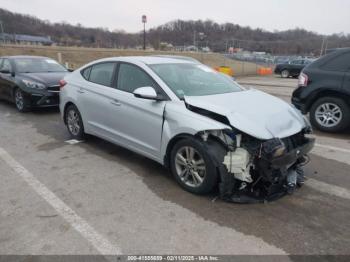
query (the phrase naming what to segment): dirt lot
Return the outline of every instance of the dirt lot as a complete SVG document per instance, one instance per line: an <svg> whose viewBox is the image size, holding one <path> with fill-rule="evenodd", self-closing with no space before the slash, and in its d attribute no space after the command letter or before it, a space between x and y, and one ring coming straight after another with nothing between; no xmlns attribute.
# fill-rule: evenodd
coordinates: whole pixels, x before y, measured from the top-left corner
<svg viewBox="0 0 350 262"><path fill-rule="evenodd" d="M292 195L271 203L252 205L229 204L216 199L216 194L201 197L182 191L164 168L152 161L97 138L73 145L65 142L70 139L57 110L39 110L26 114L19 114L10 103L0 102L0 254L239 254L350 255L350 207L350 138L349 134L331 135L317 132L317 145L311 155L311 161L306 170L309 179L304 187ZM251 77L237 79L244 85L263 90L287 101L297 82L293 79L285 80L275 77L262 78Z"/></svg>
<svg viewBox="0 0 350 262"><path fill-rule="evenodd" d="M61 53L62 63L68 62L71 68L76 68L94 60L107 57L120 56L161 55L179 55L192 57L212 67L225 66L229 66L233 69L236 76L243 75L255 75L257 71L257 65L252 63L236 61L226 58L220 54L208 53L180 52L145 51L141 50L132 50L110 49L89 48L71 47L59 47L29 46L8 45L4 46L0 46L0 56L7 55L29 55L46 56L58 60L58 53Z"/></svg>

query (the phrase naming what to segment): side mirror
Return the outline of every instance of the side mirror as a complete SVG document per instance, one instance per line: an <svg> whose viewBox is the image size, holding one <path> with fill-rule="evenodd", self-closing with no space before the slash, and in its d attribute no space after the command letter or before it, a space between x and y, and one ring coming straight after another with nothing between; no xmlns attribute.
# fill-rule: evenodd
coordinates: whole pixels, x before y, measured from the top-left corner
<svg viewBox="0 0 350 262"><path fill-rule="evenodd" d="M135 89L133 93L135 97L140 98L152 100L161 100L158 96L154 88L152 87L142 87Z"/></svg>

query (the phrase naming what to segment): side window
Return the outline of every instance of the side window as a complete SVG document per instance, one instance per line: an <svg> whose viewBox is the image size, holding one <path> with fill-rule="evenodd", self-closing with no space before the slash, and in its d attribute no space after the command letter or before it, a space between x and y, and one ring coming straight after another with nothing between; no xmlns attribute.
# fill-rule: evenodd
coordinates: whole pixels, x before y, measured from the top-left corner
<svg viewBox="0 0 350 262"><path fill-rule="evenodd" d="M322 67L324 70L333 71L343 71L341 72L349 71L350 69L350 53L345 53L330 60L325 63Z"/></svg>
<svg viewBox="0 0 350 262"><path fill-rule="evenodd" d="M0 59L0 71L2 68L2 63L3 59L1 57Z"/></svg>
<svg viewBox="0 0 350 262"><path fill-rule="evenodd" d="M111 62L106 62L108 63L103 63L97 64L92 66L91 71L90 69L89 81L94 83L110 87L112 86L112 81L115 65L115 63Z"/></svg>
<svg viewBox="0 0 350 262"><path fill-rule="evenodd" d="M302 60L295 60L291 62L291 64L296 65L301 65L302 64Z"/></svg>
<svg viewBox="0 0 350 262"><path fill-rule="evenodd" d="M136 66L130 64L122 63L121 62L119 69L117 85L117 89L132 93L134 90L140 87L144 87L149 86L155 87L154 83L150 76L145 72Z"/></svg>
<svg viewBox="0 0 350 262"><path fill-rule="evenodd" d="M81 73L84 78L84 79L89 80L89 78L91 70L92 67L89 67L81 71Z"/></svg>
<svg viewBox="0 0 350 262"><path fill-rule="evenodd" d="M1 70L6 70L11 71L11 65L8 59L3 59L2 65L1 66Z"/></svg>

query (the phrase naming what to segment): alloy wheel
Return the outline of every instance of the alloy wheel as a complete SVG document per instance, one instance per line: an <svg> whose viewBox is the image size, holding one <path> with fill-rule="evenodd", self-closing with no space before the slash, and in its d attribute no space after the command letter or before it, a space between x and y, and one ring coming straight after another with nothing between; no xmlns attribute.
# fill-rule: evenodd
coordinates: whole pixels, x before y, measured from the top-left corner
<svg viewBox="0 0 350 262"><path fill-rule="evenodd" d="M337 105L333 103L325 103L318 106L315 112L315 118L318 124L322 126L327 128L336 126L341 122L343 115L341 108Z"/></svg>
<svg viewBox="0 0 350 262"><path fill-rule="evenodd" d="M24 98L22 93L20 89L17 89L15 93L15 103L17 107L19 110L23 110L24 106Z"/></svg>
<svg viewBox="0 0 350 262"><path fill-rule="evenodd" d="M205 178L206 174L206 169L205 162L202 156L194 148L189 146L186 146L179 149L176 154L175 159L175 165L176 173L182 181L184 183L188 186L193 187L197 187L201 186Z"/></svg>
<svg viewBox="0 0 350 262"><path fill-rule="evenodd" d="M67 124L68 128L72 135L77 136L79 133L81 129L80 117L76 111L77 110L72 109L67 112Z"/></svg>

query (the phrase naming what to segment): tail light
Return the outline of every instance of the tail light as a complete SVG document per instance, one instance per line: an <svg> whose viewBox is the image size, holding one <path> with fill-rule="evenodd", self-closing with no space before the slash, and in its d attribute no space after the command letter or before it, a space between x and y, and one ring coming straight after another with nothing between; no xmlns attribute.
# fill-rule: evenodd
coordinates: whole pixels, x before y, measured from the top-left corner
<svg viewBox="0 0 350 262"><path fill-rule="evenodd" d="M62 79L62 80L59 81L60 89L61 89L68 83L66 81Z"/></svg>
<svg viewBox="0 0 350 262"><path fill-rule="evenodd" d="M308 84L309 79L307 75L305 73L301 73L299 77L298 84L298 85L302 87L306 87Z"/></svg>

